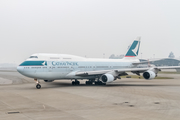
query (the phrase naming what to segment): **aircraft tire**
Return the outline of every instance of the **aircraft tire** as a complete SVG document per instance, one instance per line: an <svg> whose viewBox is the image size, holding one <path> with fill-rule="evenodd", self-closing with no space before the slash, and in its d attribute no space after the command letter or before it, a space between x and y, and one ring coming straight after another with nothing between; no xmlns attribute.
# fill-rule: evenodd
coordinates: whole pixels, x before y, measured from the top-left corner
<svg viewBox="0 0 180 120"><path fill-rule="evenodd" d="M106 83L104 83L101 81L100 81L96 83L98 84L96 85L106 85Z"/></svg>
<svg viewBox="0 0 180 120"><path fill-rule="evenodd" d="M39 85L38 83L36 86L37 89L40 89L41 87L40 83Z"/></svg>
<svg viewBox="0 0 180 120"><path fill-rule="evenodd" d="M102 85L102 82L100 81L97 82L98 85Z"/></svg>
<svg viewBox="0 0 180 120"><path fill-rule="evenodd" d="M72 85L75 85L75 83L76 82L72 81Z"/></svg>
<svg viewBox="0 0 180 120"><path fill-rule="evenodd" d="M86 81L86 85L90 85L90 81Z"/></svg>
<svg viewBox="0 0 180 120"><path fill-rule="evenodd" d="M86 85L92 85L93 83L94 82L88 81L86 81Z"/></svg>
<svg viewBox="0 0 180 120"><path fill-rule="evenodd" d="M77 81L77 85L80 85L80 83L81 82Z"/></svg>
<svg viewBox="0 0 180 120"><path fill-rule="evenodd" d="M91 85L94 83L90 82L88 83Z"/></svg>
<svg viewBox="0 0 180 120"><path fill-rule="evenodd" d="M79 85L81 83L78 81L74 81L73 80L72 85Z"/></svg>

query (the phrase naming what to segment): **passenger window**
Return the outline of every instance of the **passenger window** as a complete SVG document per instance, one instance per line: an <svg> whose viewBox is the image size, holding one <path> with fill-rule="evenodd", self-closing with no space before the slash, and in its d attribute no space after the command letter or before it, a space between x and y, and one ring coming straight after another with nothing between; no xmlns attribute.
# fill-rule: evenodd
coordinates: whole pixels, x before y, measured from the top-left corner
<svg viewBox="0 0 180 120"><path fill-rule="evenodd" d="M39 58L36 56L30 56L30 58Z"/></svg>

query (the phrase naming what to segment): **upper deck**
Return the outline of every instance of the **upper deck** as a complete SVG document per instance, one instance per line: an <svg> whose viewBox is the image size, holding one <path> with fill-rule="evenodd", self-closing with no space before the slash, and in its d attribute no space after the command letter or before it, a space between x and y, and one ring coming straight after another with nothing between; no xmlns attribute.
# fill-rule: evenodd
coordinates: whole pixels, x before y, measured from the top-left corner
<svg viewBox="0 0 180 120"><path fill-rule="evenodd" d="M84 61L89 62L87 61L91 62L89 61L94 62L139 62L139 59L129 59L131 60L125 59L110 59L94 58L87 58L73 55L65 54L58 54L42 53L36 53L38 54L34 54L30 56L27 60L28 61L39 60L54 61Z"/></svg>

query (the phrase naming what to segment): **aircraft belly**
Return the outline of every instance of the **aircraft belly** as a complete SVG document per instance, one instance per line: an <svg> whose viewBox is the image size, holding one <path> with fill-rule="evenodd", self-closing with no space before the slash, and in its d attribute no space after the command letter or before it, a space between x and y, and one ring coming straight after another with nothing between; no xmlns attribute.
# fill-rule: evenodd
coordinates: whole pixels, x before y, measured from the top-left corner
<svg viewBox="0 0 180 120"><path fill-rule="evenodd" d="M34 71L24 71L23 74L24 75L28 77L33 78L47 80L53 80L63 78L67 75L66 74L62 74L58 72L48 72L40 71L36 71L32 70Z"/></svg>
<svg viewBox="0 0 180 120"><path fill-rule="evenodd" d="M38 73L37 73L34 75L37 79L50 80L62 79L63 78L67 75L65 74L64 74L57 72L40 72Z"/></svg>

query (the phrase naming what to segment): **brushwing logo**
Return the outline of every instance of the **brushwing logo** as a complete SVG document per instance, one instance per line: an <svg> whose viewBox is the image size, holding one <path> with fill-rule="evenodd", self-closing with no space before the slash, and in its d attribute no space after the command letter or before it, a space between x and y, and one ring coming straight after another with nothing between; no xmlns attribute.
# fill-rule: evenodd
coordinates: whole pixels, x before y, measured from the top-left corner
<svg viewBox="0 0 180 120"><path fill-rule="evenodd" d="M139 40L136 46L132 51L137 57L138 54L138 52L139 48L138 50L139 46L139 42L140 44Z"/></svg>
<svg viewBox="0 0 180 120"><path fill-rule="evenodd" d="M47 64L45 60L42 64L43 66L47 66Z"/></svg>
<svg viewBox="0 0 180 120"><path fill-rule="evenodd" d="M135 40L129 49L126 55L126 57L133 57L137 56L139 51L140 41L137 41Z"/></svg>

